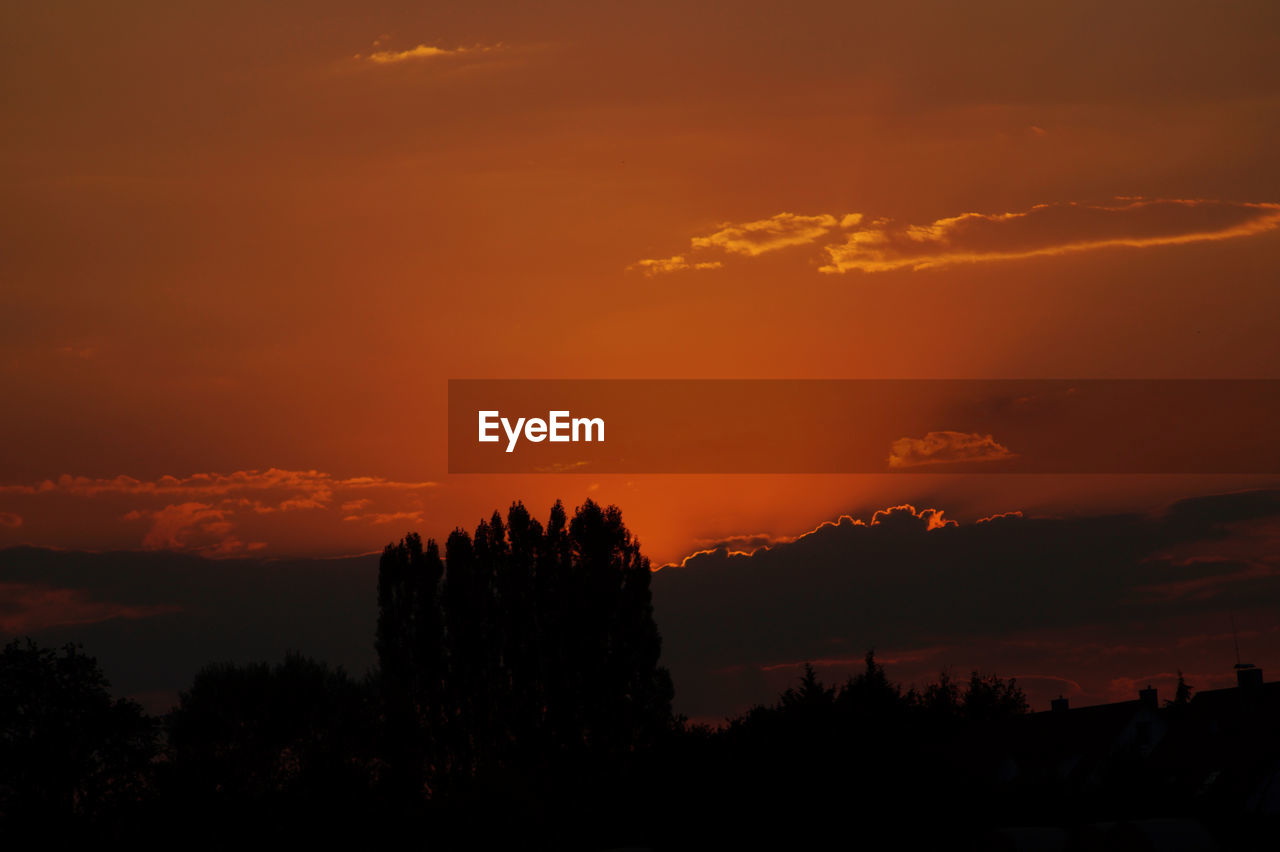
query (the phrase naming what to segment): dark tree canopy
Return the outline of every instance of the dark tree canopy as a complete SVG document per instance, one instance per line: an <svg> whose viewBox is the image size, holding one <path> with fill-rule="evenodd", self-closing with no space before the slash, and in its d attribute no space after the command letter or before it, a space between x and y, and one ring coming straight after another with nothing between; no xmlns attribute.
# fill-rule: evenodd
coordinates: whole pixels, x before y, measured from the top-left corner
<svg viewBox="0 0 1280 852"><path fill-rule="evenodd" d="M128 807L141 797L145 783L144 773L157 750L157 726L134 701L112 698L107 681L95 660L73 644L57 650L42 648L28 639L9 642L0 656L0 822L11 828L37 824L44 832L65 830L71 824L92 825L105 815Z"/></svg>
<svg viewBox="0 0 1280 852"><path fill-rule="evenodd" d="M292 796L321 796L359 787L362 781L351 759L361 754L360 736L366 709L363 690L342 671L294 653L279 664L209 664L197 673L190 689L180 694L179 705L166 717L173 781L188 796L214 796L226 801Z"/></svg>

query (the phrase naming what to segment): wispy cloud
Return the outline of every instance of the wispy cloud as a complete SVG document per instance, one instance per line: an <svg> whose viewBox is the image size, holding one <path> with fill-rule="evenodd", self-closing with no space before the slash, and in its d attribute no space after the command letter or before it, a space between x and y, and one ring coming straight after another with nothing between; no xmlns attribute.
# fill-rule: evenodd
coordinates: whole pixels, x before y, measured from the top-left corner
<svg viewBox="0 0 1280 852"><path fill-rule="evenodd" d="M364 522L374 524L386 524L398 521L407 521L413 523L422 523L421 511L402 511L396 512L353 514L345 516L343 520L347 522Z"/></svg>
<svg viewBox="0 0 1280 852"><path fill-rule="evenodd" d="M841 217L829 214L801 215L788 212L782 212L764 219L738 223L726 222L720 224L715 232L705 236L695 236L690 241L690 254L697 251L703 258L680 254L671 257L639 260L626 268L650 276L680 271L719 269L724 265L722 261L704 259L707 252L751 257L791 247L812 244L837 229L855 227L862 219L861 214L847 214Z"/></svg>
<svg viewBox="0 0 1280 852"><path fill-rule="evenodd" d="M703 261L690 263L683 254L666 258L650 259L642 259L631 265L626 269L640 271L647 276L652 276L686 270L706 270L722 268L723 264L719 261Z"/></svg>
<svg viewBox="0 0 1280 852"><path fill-rule="evenodd" d="M1123 199L1111 204L1054 203L1037 205L1026 211L996 214L966 213L934 221L927 225L899 225L883 219L850 233L844 242L824 247L829 262L819 270L826 273L875 272L903 269L921 270L961 263L985 262L1057 255L1116 247L1145 248L1245 237L1280 228L1280 203L1241 203L1193 199L1157 200Z"/></svg>
<svg viewBox="0 0 1280 852"><path fill-rule="evenodd" d="M693 249L719 249L728 253L752 257L785 248L813 243L838 227L846 228L854 226L861 220L860 214L849 214L841 218L829 214L805 215L783 212L765 219L737 224L724 222L715 233L702 237L695 237L690 241Z"/></svg>
<svg viewBox="0 0 1280 852"><path fill-rule="evenodd" d="M951 431L931 431L922 438L903 437L892 443L887 465L892 468L904 468L925 465L964 462L983 462L1014 458L1016 454L994 440L992 435Z"/></svg>
<svg viewBox="0 0 1280 852"><path fill-rule="evenodd" d="M1059 202L1040 204L1019 212L989 213L968 212L922 224L900 223L888 218L873 218L861 213L801 215L786 212L753 222L725 223L711 235L692 237L688 252L668 258L640 260L627 268L653 275L683 270L721 267L714 255L750 258L785 248L823 243L817 269L828 274L932 269L951 265L1049 256L1119 247L1146 248L1248 237L1280 228L1280 204L1267 202L1236 202L1201 199L1160 199L1120 198L1108 203Z"/></svg>
<svg viewBox="0 0 1280 852"><path fill-rule="evenodd" d="M390 64L460 56L466 54L481 54L501 50L502 44L491 45L479 45L448 48L424 44L419 44L414 47L403 50L381 50L365 55L356 54L355 58L378 64ZM375 42L374 47L380 46L380 42Z"/></svg>

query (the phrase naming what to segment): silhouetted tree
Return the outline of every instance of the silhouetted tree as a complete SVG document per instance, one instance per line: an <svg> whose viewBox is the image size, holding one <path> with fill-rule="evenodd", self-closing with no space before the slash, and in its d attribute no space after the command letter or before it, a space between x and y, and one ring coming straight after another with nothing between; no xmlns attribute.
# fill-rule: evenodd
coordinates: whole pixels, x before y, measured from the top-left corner
<svg viewBox="0 0 1280 852"><path fill-rule="evenodd" d="M703 807L746 813L838 812L853 815L854 822L918 820L924 812L930 819L912 826L919 845L931 848L955 839L940 827L994 812L1000 739L1025 720L1026 700L1014 681L974 673L963 688L944 671L935 682L904 693L875 658L874 650L866 652L863 669L837 689L823 685L810 663L803 667L799 683L785 690L774 705L752 707L712 735L691 731L683 743L697 758L679 785L683 795L711 798ZM748 847L795 844L790 824L762 818L733 835L732 841Z"/></svg>
<svg viewBox="0 0 1280 852"><path fill-rule="evenodd" d="M1025 695L1016 683L1016 679L1004 680L994 675L984 676L975 671L972 674L962 700L962 711L967 720L981 722L995 722L1002 721L1028 713L1029 708Z"/></svg>
<svg viewBox="0 0 1280 852"><path fill-rule="evenodd" d="M1166 706L1180 707L1184 707L1190 704L1193 688L1185 681L1183 673L1179 668L1174 698L1170 701L1166 701Z"/></svg>
<svg viewBox="0 0 1280 852"><path fill-rule="evenodd" d="M11 831L38 826L46 838L108 819L117 811L139 801L147 788L147 771L157 748L158 725L135 702L111 697L108 683L95 659L70 643L58 651L42 648L30 639L10 641L0 656L0 825Z"/></svg>
<svg viewBox="0 0 1280 852"><path fill-rule="evenodd" d="M639 544L623 524L620 511L615 505L603 509L589 499L576 513L569 526L571 552L569 609L562 612L561 645L570 651L565 658L574 690L559 699L583 710L581 729L592 749L625 751L646 743L669 723L673 690L668 673L658 665L662 645L653 616L650 587L651 570L648 559L641 555Z"/></svg>
<svg viewBox="0 0 1280 852"><path fill-rule="evenodd" d="M903 705L902 689L890 682L883 666L875 660L874 650L869 650L864 657L864 671L847 681L839 695L839 705L848 712L865 717L885 717L900 711Z"/></svg>
<svg viewBox="0 0 1280 852"><path fill-rule="evenodd" d="M211 664L202 669L167 718L172 778L176 793L186 798L220 803L218 807L235 812L283 811L291 802L312 809L324 802L341 802L369 787L371 749L365 739L369 716L364 690L340 669L291 653L281 664Z"/></svg>
<svg viewBox="0 0 1280 852"><path fill-rule="evenodd" d="M404 771L397 783L413 785L423 774L431 787L461 783L497 768L572 767L586 759L616 763L670 728L672 687L667 672L658 665L661 644L652 612L649 565L615 507L603 508L588 500L570 519L557 501L545 529L517 502L504 519L497 513L478 525L473 536L458 528L446 539L442 563L434 541L423 547L415 534L385 548L380 565L377 646L389 749L400 743L423 743L421 748L401 749L400 755L417 766L418 775Z"/></svg>
<svg viewBox="0 0 1280 852"><path fill-rule="evenodd" d="M940 672L936 681L928 684L920 691L911 690L908 700L910 704L928 717L938 721L958 718L961 714L961 695L958 684L953 680L949 672L945 670Z"/></svg>
<svg viewBox="0 0 1280 852"><path fill-rule="evenodd" d="M428 766L443 758L439 752L427 754L431 736L443 738L449 710L444 701L445 664L444 629L439 602L443 566L436 543L429 541L425 549L419 536L411 533L397 544L386 546L380 564L378 587L379 614L376 639L387 742L383 750L388 756L392 788L407 793L422 788Z"/></svg>
<svg viewBox="0 0 1280 852"><path fill-rule="evenodd" d="M826 707L834 705L836 689L824 686L818 678L815 670L811 664L806 661L800 680L799 687L790 687L780 696L780 704L783 709L806 707Z"/></svg>

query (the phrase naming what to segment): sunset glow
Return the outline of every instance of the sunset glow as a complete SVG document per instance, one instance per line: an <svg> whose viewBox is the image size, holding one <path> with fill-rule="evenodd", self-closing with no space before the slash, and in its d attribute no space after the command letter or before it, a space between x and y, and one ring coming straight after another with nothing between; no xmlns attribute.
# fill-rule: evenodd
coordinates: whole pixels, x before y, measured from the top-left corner
<svg viewBox="0 0 1280 852"><path fill-rule="evenodd" d="M449 473L449 379L1280 379L1280 7L1266 3L1021 3L583 4L145 3L10 4L4 9L3 218L0 275L0 547L207 558L208 571L373 554L413 530L438 541L520 501L543 522L553 502L617 504L655 567L655 613L676 680L676 707L712 719L771 696L805 661L843 676L873 642L914 682L948 666L1016 674L1036 703L1066 692L1092 703L1185 669L1206 686L1230 675L1229 609L1250 652L1280 671L1280 628L1267 601L1278 570L1276 510L1178 501L1278 488L1275 475L948 474L952 462L998 465L1025 454L1025 443L957 419L920 424L874 446L883 474L727 475ZM733 657L696 628L717 596L686 576L702 570L733 586L738 567L766 590L801 574L860 613L862 588L928 599L943 588L992 624L989 630L904 610L898 623L836 618L812 628L792 609ZM187 588L0 566L0 632L91 637L193 611ZM1078 601L1069 587L1026 580L1009 618L940 573L959 568L933 551L942 536L977 555L1016 546L1047 560L1030 528L1063 542L1094 534L1117 578L1087 576L1148 620L1142 630L1081 595L1079 617L1044 626L1029 616L1043 594ZM1056 446L1113 447L1107 422L1068 428L1048 409L1033 426ZM121 689L169 698L178 685L133 667ZM1183 505L1201 539L1187 541L1150 520ZM833 579L807 558L818 545L853 549L823 556L866 577ZM893 547L920 558L912 585L895 585ZM818 606L823 592L788 590L783 607ZM1008 571L1052 571L1008 558ZM365 636L351 667L372 659ZM721 612L726 636L743 625Z"/></svg>

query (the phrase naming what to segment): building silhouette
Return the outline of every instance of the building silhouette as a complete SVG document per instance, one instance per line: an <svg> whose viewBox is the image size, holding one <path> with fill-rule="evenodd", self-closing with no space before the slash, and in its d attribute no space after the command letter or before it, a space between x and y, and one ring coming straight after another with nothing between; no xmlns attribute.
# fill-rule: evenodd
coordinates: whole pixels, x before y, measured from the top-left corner
<svg viewBox="0 0 1280 852"><path fill-rule="evenodd" d="M1142 688L1134 700L1074 708L1065 697L1052 700L1050 709L1030 714L995 737L994 780L1010 799L1009 824L995 832L988 849L1257 849L1280 847L1280 682L1266 683L1261 669L1245 662L1235 665L1236 684L1161 703L1155 687Z"/></svg>

